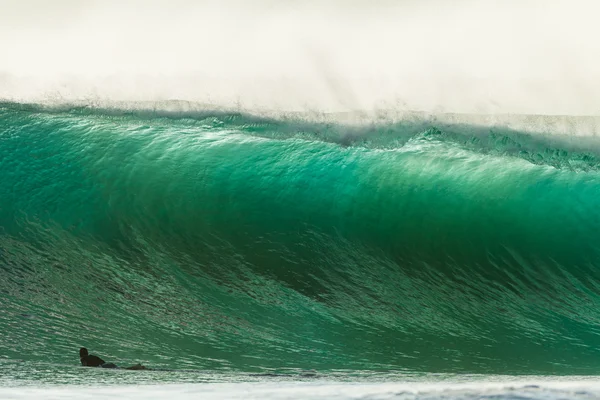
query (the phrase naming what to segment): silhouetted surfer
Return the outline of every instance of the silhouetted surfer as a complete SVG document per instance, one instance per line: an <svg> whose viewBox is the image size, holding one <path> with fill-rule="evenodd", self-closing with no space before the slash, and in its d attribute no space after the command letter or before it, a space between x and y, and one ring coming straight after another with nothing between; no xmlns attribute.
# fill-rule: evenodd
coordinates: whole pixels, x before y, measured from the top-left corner
<svg viewBox="0 0 600 400"><path fill-rule="evenodd" d="M107 363L98 356L89 354L86 348L82 347L79 352L80 356L80 359L82 366L92 367L111 368L120 368L116 364L112 363ZM140 364L136 364L136 365L124 368L130 370L144 370L147 368Z"/></svg>

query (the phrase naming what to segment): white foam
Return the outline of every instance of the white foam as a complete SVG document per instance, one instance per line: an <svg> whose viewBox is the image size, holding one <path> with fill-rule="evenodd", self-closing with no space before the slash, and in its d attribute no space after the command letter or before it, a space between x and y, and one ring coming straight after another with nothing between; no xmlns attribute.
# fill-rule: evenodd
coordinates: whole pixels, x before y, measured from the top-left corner
<svg viewBox="0 0 600 400"><path fill-rule="evenodd" d="M119 398L152 400L173 399L251 399L410 399L473 399L489 396L494 398L511 399L523 398L552 400L561 398L588 399L597 398L600 394L600 383L592 381L533 381L526 381L453 383L444 382L434 383L335 383L313 382L237 383L176 384L113 386L54 386L35 388L0 388L0 398L7 400L26 400L43 398L47 400L90 399L110 399Z"/></svg>
<svg viewBox="0 0 600 400"><path fill-rule="evenodd" d="M119 2L60 0L49 3L43 0L0 0L0 98L16 101L55 102L84 101L157 101L176 99L226 106L241 104L248 108L338 111L388 108L434 112L598 115L600 110L600 40L600 26L595 20L600 6L593 0L453 1L326 1L203 1L181 0Z"/></svg>

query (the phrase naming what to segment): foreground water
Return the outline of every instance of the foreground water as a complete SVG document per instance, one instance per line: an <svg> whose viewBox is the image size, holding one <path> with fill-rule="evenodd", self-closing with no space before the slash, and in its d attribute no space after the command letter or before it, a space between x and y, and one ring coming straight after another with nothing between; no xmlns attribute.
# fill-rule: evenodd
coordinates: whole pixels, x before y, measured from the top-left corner
<svg viewBox="0 0 600 400"><path fill-rule="evenodd" d="M337 370L323 373L315 371L285 371L267 374L229 373L193 370L149 371L133 371L98 369L34 362L1 362L0 367L0 398L8 400L24 400L42 398L49 400L123 398L134 399L194 399L198 398L227 399L394 399L402 400L417 399L548 399L597 399L600 395L600 381L595 376L574 376L558 378L554 376L517 376L495 375L409 373Z"/></svg>
<svg viewBox="0 0 600 400"><path fill-rule="evenodd" d="M600 228L600 142L577 128L596 120L573 118L562 132L554 132L551 118L531 117L544 132L469 122L446 123L418 117L353 124L295 116L272 118L212 111L180 113L124 109L55 108L7 103L0 105L0 357L3 385L154 384L137 389L148 398L159 398L156 389L199 394L218 386L234 397L247 390L261 397L285 398L290 388L350 398L364 389L364 398L437 396L433 387L451 375L452 386L467 378L482 381L456 398L485 390L494 376L551 376L596 375L599 370L600 277L598 235ZM126 365L140 362L160 371L135 374L76 369L80 345L110 362ZM554 398L567 389L544 380L540 388L519 388L535 398ZM53 388L56 398L81 395L85 389ZM412 391L410 381L417 375L426 386L423 393ZM205 382L212 386L160 386L161 384ZM491 388L512 397L508 382ZM35 396L36 388L2 394ZM597 390L587 381L578 397ZM303 374L318 371L316 380Z"/></svg>
<svg viewBox="0 0 600 400"><path fill-rule="evenodd" d="M133 399L195 399L199 398L226 399L393 399L401 400L433 399L512 399L516 400L533 399L597 399L600 395L600 381L595 377L575 376L558 378L549 376L499 376L489 375L447 374L374 373L370 371L332 371L324 373L302 371L271 374L217 373L206 371L123 371L54 365L41 363L0 363L0 398L8 400L25 400L43 398L49 400L122 398Z"/></svg>

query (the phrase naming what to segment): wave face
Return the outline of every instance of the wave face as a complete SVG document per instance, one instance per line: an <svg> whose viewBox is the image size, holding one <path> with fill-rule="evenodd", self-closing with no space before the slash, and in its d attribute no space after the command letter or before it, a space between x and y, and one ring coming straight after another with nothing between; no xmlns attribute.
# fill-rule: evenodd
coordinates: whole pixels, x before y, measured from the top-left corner
<svg viewBox="0 0 600 400"><path fill-rule="evenodd" d="M598 235L600 231L600 152L594 139L556 137L467 124L436 124L415 120L354 126L333 122L312 122L298 118L262 118L234 113L208 112L184 115L80 109L53 110L8 103L0 106L0 301L0 354L10 360L51 359L58 363L76 364L79 345L117 359L135 359L156 367L248 371L285 368L490 373L598 373L600 282Z"/></svg>

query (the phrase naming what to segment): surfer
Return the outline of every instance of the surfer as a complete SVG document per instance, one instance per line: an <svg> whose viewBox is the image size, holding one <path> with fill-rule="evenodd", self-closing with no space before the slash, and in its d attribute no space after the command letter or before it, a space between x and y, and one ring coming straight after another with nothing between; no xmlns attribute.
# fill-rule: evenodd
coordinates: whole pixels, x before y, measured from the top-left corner
<svg viewBox="0 0 600 400"><path fill-rule="evenodd" d="M80 356L80 359L82 366L92 367L111 368L120 368L116 364L112 363L108 363L103 360L99 357L95 355L89 354L87 348L82 347L79 352ZM131 366L124 369L131 370L144 370L147 368L140 364L138 364Z"/></svg>

